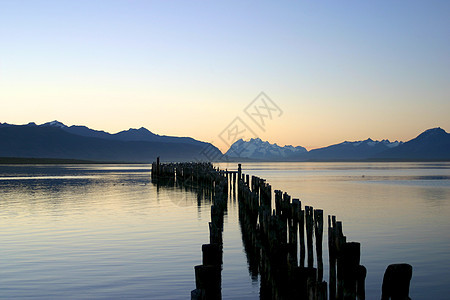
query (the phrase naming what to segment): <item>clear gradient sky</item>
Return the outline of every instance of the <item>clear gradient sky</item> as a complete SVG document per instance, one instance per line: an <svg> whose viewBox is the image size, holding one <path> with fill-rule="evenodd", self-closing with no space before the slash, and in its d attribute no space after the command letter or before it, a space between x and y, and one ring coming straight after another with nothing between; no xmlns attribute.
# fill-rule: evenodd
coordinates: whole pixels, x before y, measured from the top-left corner
<svg viewBox="0 0 450 300"><path fill-rule="evenodd" d="M158 134L188 136L213 143L226 150L218 135L237 117L241 117L261 139L276 143L298 145L311 149L347 140L376 139L409 140L425 129L439 126L450 131L450 1L160 1L62 1L38 1L0 0L0 122L23 124L31 121L42 123L56 119L68 125L86 125L94 129L115 132L125 129L144 127ZM250 124L243 110L263 90L284 112L265 126L264 131Z"/></svg>

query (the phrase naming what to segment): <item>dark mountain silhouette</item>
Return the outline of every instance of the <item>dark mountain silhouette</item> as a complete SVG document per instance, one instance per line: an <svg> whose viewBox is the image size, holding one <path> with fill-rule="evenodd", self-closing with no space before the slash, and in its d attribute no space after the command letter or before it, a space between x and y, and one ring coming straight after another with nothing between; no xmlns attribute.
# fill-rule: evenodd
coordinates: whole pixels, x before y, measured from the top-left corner
<svg viewBox="0 0 450 300"><path fill-rule="evenodd" d="M52 122L40 125L32 123L25 125L0 124L0 157L47 158L78 159L85 160L108 161L141 162L152 162L158 155L164 160L177 161L198 160L207 159L202 154L206 148L209 155L221 156L221 152L211 144L202 142L189 138L166 137L156 135L145 129L123 131L115 135L100 131L95 131L83 126L74 126L68 127L58 122ZM78 132L83 134L75 134L70 132ZM154 140L149 139L153 134Z"/></svg>
<svg viewBox="0 0 450 300"><path fill-rule="evenodd" d="M369 139L363 141L345 142L307 152L304 148L288 146L282 147L256 139L249 142L237 141L233 149L238 149L240 154L236 157L230 155L223 157L222 153L214 145L186 137L177 137L157 135L144 128L126 130L113 134L103 131L94 130L84 126L67 126L57 120L40 125L30 123L26 125L15 125L0 123L0 157L15 158L40 158L88 160L95 161L148 162L152 161L158 156L167 161L214 160L221 158L235 160L307 161L450 161L450 135L441 128L435 128L427 130L408 142L392 142L388 140L376 141Z"/></svg>
<svg viewBox="0 0 450 300"><path fill-rule="evenodd" d="M305 157L307 160L314 161L328 161L351 160L362 160L367 159L379 153L398 146L403 143L396 141L391 143L389 140L375 141L369 138L368 140L351 142L347 141L326 147L310 150Z"/></svg>
<svg viewBox="0 0 450 300"><path fill-rule="evenodd" d="M183 137L163 136L155 134L145 128L142 127L138 129L131 129L117 133L113 134L108 133L103 131L99 131L91 129L85 126L72 126L63 128L64 131L78 135L89 137L93 137L106 139L120 141L138 141L159 142L180 143L197 144L201 142L189 137Z"/></svg>
<svg viewBox="0 0 450 300"><path fill-rule="evenodd" d="M387 150L370 157L377 160L417 160L428 161L450 160L450 134L438 127L438 128L429 129L419 135L415 138L395 148Z"/></svg>
<svg viewBox="0 0 450 300"><path fill-rule="evenodd" d="M389 140L375 141L369 139L362 141L348 142L348 141L322 148L314 149L308 152L305 148L298 146L297 147L289 146L281 147L275 144L264 142L259 139L252 139L248 141L239 140L235 142L225 154L230 159L234 160L238 157L245 159L272 161L351 161L367 159L373 155L384 151L391 148L396 147L402 143L397 141L391 143Z"/></svg>
<svg viewBox="0 0 450 300"><path fill-rule="evenodd" d="M285 152L269 147L274 145L258 140L251 140L247 142L240 140L235 142L230 148L226 154L229 159L235 161L239 159L243 160L266 161L440 161L446 161L450 160L450 135L440 128L434 128L424 132L417 137L405 143L396 141L391 143L389 140L375 141L370 138L364 141L344 142L308 151ZM281 149L295 148L291 146L287 147L277 147Z"/></svg>
<svg viewBox="0 0 450 300"><path fill-rule="evenodd" d="M62 129L65 131L70 133L87 137L92 137L112 140L121 141L140 141L159 142L182 143L197 144L201 142L189 137L184 137L164 136L153 133L147 129L143 127L136 129L132 128L113 134L103 131L94 130L89 128L85 126L76 125L68 126L60 122L55 120L55 121L45 123L38 126L45 127L57 127Z"/></svg>

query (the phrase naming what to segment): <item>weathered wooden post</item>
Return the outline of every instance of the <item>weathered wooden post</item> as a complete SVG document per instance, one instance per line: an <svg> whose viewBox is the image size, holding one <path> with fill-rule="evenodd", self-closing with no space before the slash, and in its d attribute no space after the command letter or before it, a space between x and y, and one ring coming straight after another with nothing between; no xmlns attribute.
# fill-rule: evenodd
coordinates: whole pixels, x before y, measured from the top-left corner
<svg viewBox="0 0 450 300"><path fill-rule="evenodd" d="M316 299L316 298L317 290L316 292L317 284L317 269L312 267L309 267L305 270L307 270L307 291L308 299Z"/></svg>
<svg viewBox="0 0 450 300"><path fill-rule="evenodd" d="M316 240L316 251L317 261L318 279L317 277L318 282L322 282L323 276L323 266L322 247L323 225L323 210L317 209L315 210L314 211L314 225Z"/></svg>
<svg viewBox="0 0 450 300"><path fill-rule="evenodd" d="M359 264L357 271L357 291L356 289L357 296L357 300L365 300L365 280L367 272L366 268L364 266L360 265Z"/></svg>
<svg viewBox="0 0 450 300"><path fill-rule="evenodd" d="M275 205L276 215L280 216L282 212L282 191L280 190L275 190Z"/></svg>
<svg viewBox="0 0 450 300"><path fill-rule="evenodd" d="M341 258L343 266L343 293L344 299L356 299L356 290L357 280L358 268L360 264L360 243L352 242L348 242L343 245L343 249L341 251Z"/></svg>
<svg viewBox="0 0 450 300"><path fill-rule="evenodd" d="M201 291L195 291L191 292L191 297L199 293L203 295L203 299L221 299L221 265L198 265L194 267L195 273L196 289Z"/></svg>
<svg viewBox="0 0 450 300"><path fill-rule="evenodd" d="M319 209L315 209L317 210L313 210L314 220L314 232L316 239L316 246L317 268L317 274L315 290L314 299L321 300L327 300L327 284L323 280L323 261L322 252L323 230L323 210Z"/></svg>
<svg viewBox="0 0 450 300"><path fill-rule="evenodd" d="M342 224L341 220L336 222L336 226L335 237L336 237L335 244L337 263L336 271L337 277L336 275L337 281L337 293L336 297L340 300L344 298L344 264L342 258L342 252L343 246L346 242L346 238L343 234L342 228Z"/></svg>
<svg viewBox="0 0 450 300"><path fill-rule="evenodd" d="M298 259L297 255L298 249L298 234L299 212L301 205L301 203L299 199L293 199L292 202L292 213L291 211L292 219L292 229L289 233L290 239L290 244L291 242L294 246L295 256L295 266L298 266Z"/></svg>
<svg viewBox="0 0 450 300"><path fill-rule="evenodd" d="M160 158L158 155L157 160L157 166L156 173L158 177L160 173Z"/></svg>
<svg viewBox="0 0 450 300"><path fill-rule="evenodd" d="M328 215L328 239L329 261L329 300L336 300L336 258L335 239L336 241L335 233L336 225L336 220L335 216Z"/></svg>
<svg viewBox="0 0 450 300"><path fill-rule="evenodd" d="M283 194L282 205L282 214L283 215L279 216L280 225L281 242L283 243L287 243L288 241L288 233L289 215L291 210L290 207L290 201L291 197L286 193Z"/></svg>
<svg viewBox="0 0 450 300"><path fill-rule="evenodd" d="M238 174L237 176L238 184L239 186L239 182L242 178L242 171L241 164L238 164Z"/></svg>
<svg viewBox="0 0 450 300"><path fill-rule="evenodd" d="M409 299L409 293L410 281L412 277L412 266L408 264L405 263L401 264L392 264L388 266L383 277L382 292L381 300L390 300L388 299L397 300L405 300Z"/></svg>
<svg viewBox="0 0 450 300"><path fill-rule="evenodd" d="M305 266L305 258L306 254L305 247L305 211L301 209L301 202L300 202L298 218L299 220L299 232L300 252L300 266L303 267Z"/></svg>
<svg viewBox="0 0 450 300"><path fill-rule="evenodd" d="M202 247L202 259L203 265L221 265L222 263L222 246L218 244L203 244Z"/></svg>
<svg viewBox="0 0 450 300"><path fill-rule="evenodd" d="M313 228L314 224L313 217L313 208L310 206L305 206L305 211L306 227L307 241L308 261L308 268L312 268L313 266L314 261L313 254Z"/></svg>
<svg viewBox="0 0 450 300"><path fill-rule="evenodd" d="M223 226L223 211L219 210L221 209L215 205L211 205L211 222L209 222L210 236L210 243L213 244L219 244L219 245L223 244L222 234Z"/></svg>

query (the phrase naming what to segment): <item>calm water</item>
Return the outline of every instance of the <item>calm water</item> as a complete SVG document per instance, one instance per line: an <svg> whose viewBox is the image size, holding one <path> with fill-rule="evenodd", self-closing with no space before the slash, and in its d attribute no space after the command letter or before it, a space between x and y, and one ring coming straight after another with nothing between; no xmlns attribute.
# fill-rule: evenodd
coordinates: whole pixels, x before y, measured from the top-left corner
<svg viewBox="0 0 450 300"><path fill-rule="evenodd" d="M174 188L158 188L150 183L150 165L62 165L58 166L0 166L0 298L73 299L115 299L133 298L156 299L188 299L195 286L194 266L201 263L201 244L209 242L210 203L204 199L198 199L196 193ZM268 180L274 189L280 189L301 200L303 204L324 209L324 214L332 214L343 221L343 228L348 240L361 242L362 248L361 263L367 267L366 291L367 299L379 299L384 269L391 263L408 262L414 267L410 295L414 299L447 299L450 289L450 163L249 163L243 165L244 173L260 176ZM224 262L222 276L222 293L224 299L258 299L259 282L249 276L239 228L237 206L234 199L230 199L224 227ZM221 168L235 169L236 165L218 164ZM326 269L327 253L324 242L324 261Z"/></svg>

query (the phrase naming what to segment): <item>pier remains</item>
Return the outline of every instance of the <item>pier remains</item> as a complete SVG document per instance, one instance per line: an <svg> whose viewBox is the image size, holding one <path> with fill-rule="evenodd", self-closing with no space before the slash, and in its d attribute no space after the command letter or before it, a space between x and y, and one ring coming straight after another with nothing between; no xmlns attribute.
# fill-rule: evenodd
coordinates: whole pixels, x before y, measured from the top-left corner
<svg viewBox="0 0 450 300"><path fill-rule="evenodd" d="M196 187L212 199L211 212L211 219L209 223L210 243L201 245L202 257L202 264L194 267L195 279L195 289L191 291L191 299L199 300L208 299L221 299L221 275L223 260L223 224L229 196L237 198L239 210L239 221L250 274L255 278L260 276L260 299L357 300L365 300L365 281L367 270L360 264L361 246L359 242L349 242L343 232L343 224L332 215L328 215L328 245L329 282L324 281L323 248L324 218L322 209L315 209L311 206L303 206L301 201L280 190L272 190L271 185L261 178L242 173L241 163L235 171L221 170L208 163L201 162L179 163L160 163L159 158L152 165L151 179L153 183L160 185L183 185ZM409 285L412 274L412 267L407 264L397 264L388 266L383 280L381 300L409 299Z"/></svg>

